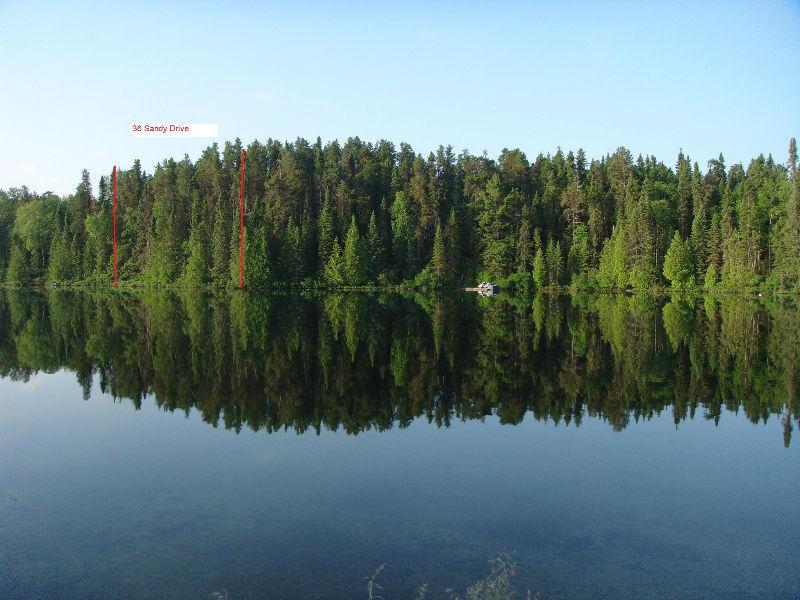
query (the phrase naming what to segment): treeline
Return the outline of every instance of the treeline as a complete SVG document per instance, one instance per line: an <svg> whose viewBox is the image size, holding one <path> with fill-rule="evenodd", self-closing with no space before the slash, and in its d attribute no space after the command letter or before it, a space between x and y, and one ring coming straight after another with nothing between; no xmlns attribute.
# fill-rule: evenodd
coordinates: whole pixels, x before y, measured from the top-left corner
<svg viewBox="0 0 800 600"><path fill-rule="evenodd" d="M745 168L740 163L727 167L722 157L708 161L705 172L681 152L673 169L652 157L634 157L625 148L590 162L582 151L537 156L533 163L519 150L503 150L497 160L441 147L426 158L404 143L398 148L384 140L371 144L352 137L345 143L254 141L247 147L244 195L246 218L245 284L253 289L282 284L341 286L412 284L429 289L488 279L520 288L649 289L658 287L796 290L800 288L800 177L795 139L791 140L787 165L760 155ZM241 142L208 147L197 161L167 159L147 175L138 161L118 176L118 229L120 278L129 284L229 287L239 282L239 177ZM101 177L96 194L85 170L75 193L63 199L51 194L36 195L23 188L0 192L0 280L12 285L33 282L108 284L112 276L111 176Z"/></svg>
<svg viewBox="0 0 800 600"><path fill-rule="evenodd" d="M508 296L489 299L420 295L415 300L392 295L326 295L318 300L276 295L149 292L141 296L57 290L42 294L10 289L0 296L0 376L25 380L37 371L72 370L89 398L93 382L116 398L128 398L137 406L149 395L165 410L198 411L208 423L234 429L318 431L324 428L354 432L404 426L421 417L444 427L454 419L479 419L494 413L505 423L518 424L530 413L532 418L579 425L585 418L602 418L617 430L667 411L677 424L698 413L717 422L727 410L744 413L754 423L779 418L787 446L800 409L800 322L796 306L774 302L756 305L738 297L708 296L703 303L678 293L666 303L649 294L562 297L540 293L531 300Z"/></svg>

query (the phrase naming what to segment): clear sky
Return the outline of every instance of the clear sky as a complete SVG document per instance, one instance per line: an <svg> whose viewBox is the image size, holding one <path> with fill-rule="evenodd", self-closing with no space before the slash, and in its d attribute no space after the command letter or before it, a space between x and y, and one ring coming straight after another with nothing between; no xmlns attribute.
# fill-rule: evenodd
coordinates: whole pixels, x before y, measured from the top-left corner
<svg viewBox="0 0 800 600"><path fill-rule="evenodd" d="M785 162L789 137L800 136L800 3L796 1L665 3L637 2L395 2L282 2L273 4L200 2L73 3L0 0L0 189L26 184L35 191L72 192L83 168L89 168L94 183L116 163L125 169L138 156L148 171L163 157L197 156L209 140L131 138L132 122L169 121L220 124L220 140L317 138L406 141L424 154L442 144L496 156L503 147L519 147L529 155L582 147L594 158L623 145L637 153L652 154L672 165L680 148L702 164L722 151L729 163L744 161L763 151Z"/></svg>

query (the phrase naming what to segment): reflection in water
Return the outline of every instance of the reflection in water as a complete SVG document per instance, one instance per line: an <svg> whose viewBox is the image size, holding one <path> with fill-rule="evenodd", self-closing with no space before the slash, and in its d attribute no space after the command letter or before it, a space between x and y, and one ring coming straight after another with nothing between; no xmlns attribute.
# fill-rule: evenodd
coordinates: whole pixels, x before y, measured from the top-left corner
<svg viewBox="0 0 800 600"><path fill-rule="evenodd" d="M551 297L482 299L467 295L439 298L405 298L394 295L259 296L240 293L216 298L195 293L94 294L61 290L40 294L11 289L0 296L0 375L25 380L36 371L74 370L87 397L96 374L103 391L139 404L150 393L164 410L198 410L206 422L231 428L316 430L341 429L349 433L407 425L418 416L445 427L452 419L477 419L495 412L505 424L519 423L529 410L535 418L578 424L585 415L600 416L616 430L669 409L677 423L698 413L718 422L724 409L744 412L753 423L781 417L787 447L798 412L800 325L797 308L779 303L758 304L735 298L697 300L678 296L665 301L648 296Z"/></svg>

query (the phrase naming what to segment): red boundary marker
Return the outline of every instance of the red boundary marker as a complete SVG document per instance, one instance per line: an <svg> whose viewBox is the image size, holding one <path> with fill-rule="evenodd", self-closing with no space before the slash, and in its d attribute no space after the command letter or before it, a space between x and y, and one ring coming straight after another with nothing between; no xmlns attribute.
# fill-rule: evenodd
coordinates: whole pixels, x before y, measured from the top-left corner
<svg viewBox="0 0 800 600"><path fill-rule="evenodd" d="M240 289L243 289L244 256L245 249L244 246L244 212L243 195L244 183L245 161L245 151L243 148L241 153L240 174L239 197L240 235L240 272L239 277Z"/></svg>
<svg viewBox="0 0 800 600"><path fill-rule="evenodd" d="M115 165L113 168L113 207L112 211L113 217L113 285L115 289L117 286L117 169Z"/></svg>

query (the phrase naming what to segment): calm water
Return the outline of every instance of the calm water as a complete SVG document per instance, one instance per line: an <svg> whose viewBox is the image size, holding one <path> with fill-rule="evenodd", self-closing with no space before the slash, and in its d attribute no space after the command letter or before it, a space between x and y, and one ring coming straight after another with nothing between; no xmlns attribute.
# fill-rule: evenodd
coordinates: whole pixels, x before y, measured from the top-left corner
<svg viewBox="0 0 800 600"><path fill-rule="evenodd" d="M800 374L800 317L793 305L639 297L479 299L464 294L439 300L392 296L232 297L0 292L0 598L206 598L225 589L229 598L366 598L365 577L385 563L380 581L386 599L413 598L421 583L429 583L428 598L442 598L448 586L460 591L487 573L487 560L508 552L517 563L516 587L550 598L796 598L800 596L800 453L796 439Z"/></svg>

